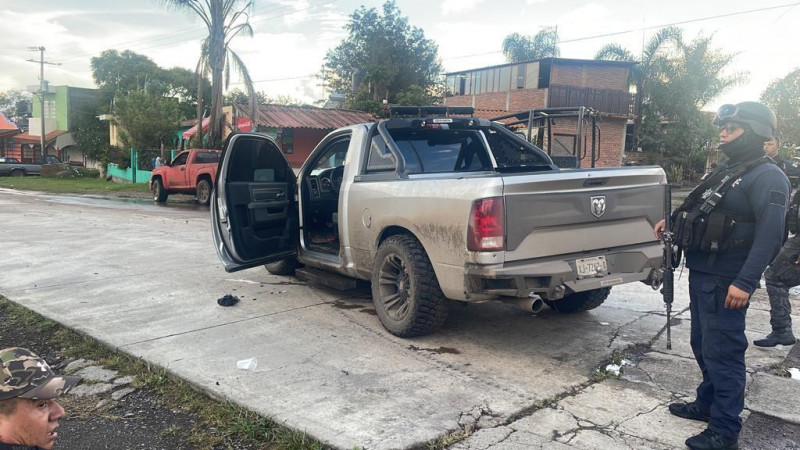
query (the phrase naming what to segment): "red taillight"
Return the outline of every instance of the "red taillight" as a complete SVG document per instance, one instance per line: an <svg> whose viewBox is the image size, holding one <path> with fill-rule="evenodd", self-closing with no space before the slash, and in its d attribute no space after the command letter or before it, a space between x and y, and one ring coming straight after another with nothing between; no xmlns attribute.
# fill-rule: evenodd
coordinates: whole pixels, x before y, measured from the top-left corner
<svg viewBox="0 0 800 450"><path fill-rule="evenodd" d="M477 200L473 203L470 215L470 221L468 229L467 242L468 250L473 251L496 251L504 249L504 203L502 197Z"/></svg>

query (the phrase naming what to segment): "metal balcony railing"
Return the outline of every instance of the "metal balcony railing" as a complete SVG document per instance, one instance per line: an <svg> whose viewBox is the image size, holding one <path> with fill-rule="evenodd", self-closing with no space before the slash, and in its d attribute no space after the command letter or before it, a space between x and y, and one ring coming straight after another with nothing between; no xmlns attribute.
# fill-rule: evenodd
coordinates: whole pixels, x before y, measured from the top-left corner
<svg viewBox="0 0 800 450"><path fill-rule="evenodd" d="M550 84L549 91L548 107L554 108L583 106L595 109L600 112L634 116L636 112L635 102L636 96L628 91L607 89L601 89L564 85Z"/></svg>

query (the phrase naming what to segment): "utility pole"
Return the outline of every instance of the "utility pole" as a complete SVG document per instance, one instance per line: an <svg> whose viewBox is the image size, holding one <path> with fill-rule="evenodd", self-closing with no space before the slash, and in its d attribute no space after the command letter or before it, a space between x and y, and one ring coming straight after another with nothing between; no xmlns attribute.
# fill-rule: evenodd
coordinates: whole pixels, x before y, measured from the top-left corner
<svg viewBox="0 0 800 450"><path fill-rule="evenodd" d="M27 61L41 64L40 65L40 89L38 94L40 102L40 123L41 127L40 132L40 148L41 162L44 163L45 147L45 91L44 66L45 64L52 65L60 65L59 63L55 63L44 61L44 55L45 47L40 46L38 47L29 47L29 50L40 52L40 60L28 59Z"/></svg>

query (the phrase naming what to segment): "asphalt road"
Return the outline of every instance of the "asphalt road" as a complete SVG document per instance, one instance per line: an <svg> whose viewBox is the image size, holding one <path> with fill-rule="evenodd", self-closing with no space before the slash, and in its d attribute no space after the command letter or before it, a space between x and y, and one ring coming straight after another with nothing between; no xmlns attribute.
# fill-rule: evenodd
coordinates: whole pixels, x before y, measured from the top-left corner
<svg viewBox="0 0 800 450"><path fill-rule="evenodd" d="M659 294L641 283L617 286L603 306L586 314L562 315L548 309L535 316L507 305L491 303L454 308L444 328L434 335L408 340L393 337L381 327L366 291L344 293L306 285L293 278L272 276L260 268L227 275L218 263L211 239L207 210L191 207L41 195L0 190L0 294L111 346L164 367L214 395L234 401L339 448L406 448L415 446L471 426L481 430L456 446L462 448L682 448L682 441L703 429L701 425L669 416L665 406L676 399L690 399L699 377L688 343L687 271L677 280L673 350L666 351L663 330L666 318ZM751 373L768 372L785 358L788 349L762 349L750 346L746 359ZM768 306L763 299L752 303L748 317L748 338L759 337L769 330ZM630 359L619 380L592 378L593 369L606 366L616 352ZM253 372L236 369L236 360L257 357L259 367ZM218 307L216 300L227 293L241 299L235 307Z"/></svg>

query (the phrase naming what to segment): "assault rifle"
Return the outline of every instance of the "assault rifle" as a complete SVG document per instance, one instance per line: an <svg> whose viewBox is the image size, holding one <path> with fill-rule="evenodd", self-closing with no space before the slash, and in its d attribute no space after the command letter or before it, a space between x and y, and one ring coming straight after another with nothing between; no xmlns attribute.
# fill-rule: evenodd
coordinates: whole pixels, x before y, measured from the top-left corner
<svg viewBox="0 0 800 450"><path fill-rule="evenodd" d="M671 317L672 305L674 298L674 269L673 264L674 254L672 226L671 212L671 186L666 183L664 194L664 208L665 226L662 235L664 245L663 278L663 283L661 291L666 308L667 322L666 332L667 336L666 349L672 350L671 335Z"/></svg>

